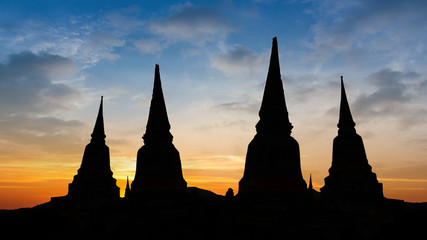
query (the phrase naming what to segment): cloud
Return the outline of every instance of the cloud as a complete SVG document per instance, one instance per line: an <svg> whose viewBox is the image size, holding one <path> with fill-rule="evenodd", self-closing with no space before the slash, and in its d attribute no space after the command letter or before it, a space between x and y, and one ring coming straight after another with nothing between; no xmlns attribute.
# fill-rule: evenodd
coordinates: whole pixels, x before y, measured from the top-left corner
<svg viewBox="0 0 427 240"><path fill-rule="evenodd" d="M407 141L407 143L410 147L417 148L421 150L423 150L427 151L427 138L415 138Z"/></svg>
<svg viewBox="0 0 427 240"><path fill-rule="evenodd" d="M53 117L39 117L26 114L13 115L15 116L4 117L1 119L0 134L1 139L7 143L5 148L2 149L1 153L6 153L11 150L7 148L7 144L12 144L20 146L30 151L31 147L35 147L44 151L51 153L74 153L81 152L84 142L80 135L82 130L87 128L87 125L83 122L76 120L65 120Z"/></svg>
<svg viewBox="0 0 427 240"><path fill-rule="evenodd" d="M212 108L213 110L228 111L236 111L245 112L251 114L257 114L259 110L260 106L260 102L238 101L240 102L235 101L237 102L231 102L214 105Z"/></svg>
<svg viewBox="0 0 427 240"><path fill-rule="evenodd" d="M129 26L136 28L142 24L135 17L126 15L119 11L99 16L92 14L73 16L67 15L50 22L34 19L22 19L0 27L4 29L0 43L4 48L6 55L29 50L35 53L39 53L48 52L52 54L74 59L76 62L84 67L90 67L96 64L101 60L106 59L112 61L120 57L116 52L116 48L124 46L126 42L125 38L130 32Z"/></svg>
<svg viewBox="0 0 427 240"><path fill-rule="evenodd" d="M427 2L421 0L417 1L388 1L384 0L376 1L363 1L350 2L324 1L319 2L319 8L317 12L318 22L311 27L314 34L313 40L309 46L313 51L311 56L311 60L321 63L333 59L340 58L340 60L350 59L353 61L358 59L361 64L360 57L366 62L370 62L374 59L383 62L387 62L393 67L402 69L414 63L414 56L421 56L425 51L424 43L427 41L426 36L427 28L418 24L427 21Z"/></svg>
<svg viewBox="0 0 427 240"><path fill-rule="evenodd" d="M268 53L255 53L243 46L239 45L234 45L224 53L212 58L211 61L211 66L219 70L228 76L254 75L258 74L268 66Z"/></svg>
<svg viewBox="0 0 427 240"><path fill-rule="evenodd" d="M378 89L370 94L363 94L358 97L354 103L354 108L356 112L362 113L366 113L370 115L384 114L386 111L390 110L399 105L409 102L412 97L408 92L408 86L402 80L415 78L419 77L419 74L415 72L408 72L394 71L390 69L384 69L372 74L368 77L368 81Z"/></svg>
<svg viewBox="0 0 427 240"><path fill-rule="evenodd" d="M223 38L235 28L219 14L215 9L205 8L187 4L179 8L178 11L166 18L156 21L151 22L149 28L151 32L173 43L181 41L188 42L199 45L203 45L207 42Z"/></svg>
<svg viewBox="0 0 427 240"><path fill-rule="evenodd" d="M356 112L365 113L371 115L382 115L388 111L395 109L395 105L399 105L407 102L411 100L411 96L406 94L407 87L400 81L399 77L392 75L402 75L402 72L394 72L388 69L386 69L370 75L371 81L378 89L374 92L370 94L363 94L359 96L356 100L354 104L354 108ZM388 75L391 75L391 78L384 78Z"/></svg>
<svg viewBox="0 0 427 240"><path fill-rule="evenodd" d="M378 117L392 117L398 119L401 128L406 128L424 122L425 117L427 117L427 110L418 106L413 103L421 99L413 92L417 92L413 88L419 85L415 84L421 76L419 73L412 71L397 71L389 69L382 69L368 76L367 81L378 89L369 94L363 93L358 96L352 105L352 109L354 113L366 119L374 119Z"/></svg>
<svg viewBox="0 0 427 240"><path fill-rule="evenodd" d="M141 10L139 7L135 6L136 7L132 7L120 9L116 11L110 12L105 15L105 18L110 26L117 31L121 31L127 33L137 30L146 24L146 22L137 18Z"/></svg>
<svg viewBox="0 0 427 240"><path fill-rule="evenodd" d="M112 61L118 59L120 56L114 52L114 48L124 46L125 41L120 39L120 37L113 33L109 32L97 32L88 37L84 43L80 46L78 51L75 57L76 59L80 60L86 64L95 64L101 60L106 59Z"/></svg>
<svg viewBox="0 0 427 240"><path fill-rule="evenodd" d="M339 91L339 87L338 76L326 76L326 77L316 74L306 74L298 76L281 76L284 83L285 93L285 97L296 104L306 103L307 102L314 98L322 99L326 102L329 100L337 100L332 98L337 91ZM316 108L320 108L319 104ZM334 81L330 79L337 79Z"/></svg>
<svg viewBox="0 0 427 240"><path fill-rule="evenodd" d="M65 80L78 72L78 67L71 59L46 53L35 54L31 52L22 52L10 56L7 64L0 64L0 138L2 142L2 153L8 152L16 148L12 146L38 146L38 149L47 150L51 152L64 152L77 151L77 147L81 144L80 130L87 125L82 122L75 120L66 120L51 116L56 113L73 109L82 95L80 91L59 81Z"/></svg>
<svg viewBox="0 0 427 240"><path fill-rule="evenodd" d="M7 64L0 64L0 106L2 116L22 112L45 113L60 109L68 109L72 108L71 100L76 99L82 95L80 91L65 84L55 82L71 76L78 72L78 68L71 59L55 55L44 53L37 55L31 52L22 52L22 53L11 55Z"/></svg>
<svg viewBox="0 0 427 240"><path fill-rule="evenodd" d="M141 39L137 40L134 40L133 43L140 51L141 53L146 54L151 54L158 53L162 50L167 47L167 44L159 41L160 40L154 39Z"/></svg>

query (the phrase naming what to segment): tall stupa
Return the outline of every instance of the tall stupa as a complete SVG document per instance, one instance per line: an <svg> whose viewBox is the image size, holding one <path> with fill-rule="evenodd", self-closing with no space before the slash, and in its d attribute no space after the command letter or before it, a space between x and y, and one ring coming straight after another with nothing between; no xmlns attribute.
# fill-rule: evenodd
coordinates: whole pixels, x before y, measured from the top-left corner
<svg viewBox="0 0 427 240"><path fill-rule="evenodd" d="M137 160L135 178L131 185L131 196L144 196L156 194L182 193L186 190L187 184L183 177L180 156L178 151L172 143L173 137L170 131L170 126L166 109L166 106L163 94L160 76L159 65L155 65L155 69L154 84L152 97L146 129L143 139L145 145L140 148L137 154Z"/></svg>
<svg viewBox="0 0 427 240"><path fill-rule="evenodd" d="M278 49L276 36L273 40L269 68L265 85L264 93L259 114L260 119L256 126L257 133L250 143L248 147L243 178L239 181L239 196L252 195L270 195L268 194L291 195L297 193L305 193L307 190L307 185L302 176L300 161L299 143L291 136L291 131L293 127L289 120L285 98L283 84L281 78Z"/></svg>
<svg viewBox="0 0 427 240"><path fill-rule="evenodd" d="M75 201L89 201L94 203L98 201L105 202L117 200L120 198L120 190L116 183L116 179L112 177L113 173L110 167L110 160L109 149L105 142L106 135L104 130L103 109L103 99L101 96L101 101L96 121L90 143L86 146L83 157L80 169L78 171L77 175L74 176L73 182L69 184L69 189L67 197Z"/></svg>

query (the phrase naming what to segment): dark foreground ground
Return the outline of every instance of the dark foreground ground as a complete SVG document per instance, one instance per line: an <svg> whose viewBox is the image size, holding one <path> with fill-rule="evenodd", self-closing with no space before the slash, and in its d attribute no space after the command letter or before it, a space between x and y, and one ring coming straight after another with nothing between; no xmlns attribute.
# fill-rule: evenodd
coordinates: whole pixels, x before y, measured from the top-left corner
<svg viewBox="0 0 427 240"><path fill-rule="evenodd" d="M227 198L199 188L189 188L188 194L178 199L168 198L142 199L135 201L121 200L117 202L100 206L71 203L66 201L50 202L31 208L12 210L0 210L0 239L190 239L353 239L427 239L427 203L402 203L397 207L386 208L379 206L364 208L348 208L344 210L324 203L318 200L309 199L289 201L281 198L269 199L251 199Z"/></svg>

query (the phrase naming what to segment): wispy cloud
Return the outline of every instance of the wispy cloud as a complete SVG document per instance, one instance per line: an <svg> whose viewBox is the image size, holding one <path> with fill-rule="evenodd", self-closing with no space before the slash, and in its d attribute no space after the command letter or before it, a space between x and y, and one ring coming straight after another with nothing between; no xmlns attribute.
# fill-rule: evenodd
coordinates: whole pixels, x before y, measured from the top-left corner
<svg viewBox="0 0 427 240"><path fill-rule="evenodd" d="M377 179L380 181L395 182L412 182L427 183L427 179L414 179L398 178L381 178Z"/></svg>
<svg viewBox="0 0 427 240"><path fill-rule="evenodd" d="M427 110L420 107L415 107L413 103L419 99L414 88L418 86L417 82L421 75L419 73L412 71L394 71L390 69L383 69L368 76L367 81L377 89L373 92L368 94L364 93L358 96L353 104L353 111L358 115L368 119L391 117L398 119L402 129L410 127L423 122L427 115ZM407 106L411 103L411 107Z"/></svg>
<svg viewBox="0 0 427 240"><path fill-rule="evenodd" d="M151 23L149 28L151 32L167 40L167 42L172 43L180 41L188 42L199 45L202 45L208 42L226 37L227 34L235 28L222 16L221 16L219 12L214 9L201 7L187 4L178 9L178 11L163 19L158 20Z"/></svg>
<svg viewBox="0 0 427 240"><path fill-rule="evenodd" d="M267 68L268 64L268 58L269 54L266 52L262 53L258 53L254 52L247 48L241 45L233 45L222 53L216 56L211 59L211 66L219 70L228 76L243 76L247 75L252 76L259 74L263 70Z"/></svg>
<svg viewBox="0 0 427 240"><path fill-rule="evenodd" d="M0 113L0 135L3 140L9 143L20 145L36 145L40 148L53 152L75 150L75 144L80 142L79 130L86 125L83 122L75 120L64 120L60 118L48 116L59 111L66 111L75 108L82 95L80 91L70 86L63 83L58 83L57 81L70 77L77 73L78 68L71 59L46 53L36 54L29 52L23 52L19 54L11 55L7 64L0 64L0 107L2 110Z"/></svg>
<svg viewBox="0 0 427 240"><path fill-rule="evenodd" d="M68 109L72 108L72 101L80 97L82 93L78 90L63 83L56 83L56 81L72 76L78 72L78 68L71 59L46 53L42 53L38 55L31 52L24 52L9 56L9 62L5 64L0 64L0 96L1 116L22 112L44 113L59 109Z"/></svg>
<svg viewBox="0 0 427 240"><path fill-rule="evenodd" d="M161 52L164 49L169 46L167 44L163 42L158 39L152 38L148 39L143 39L133 40L133 43L139 51L143 54L153 54Z"/></svg>
<svg viewBox="0 0 427 240"><path fill-rule="evenodd" d="M241 101L237 102L231 102L214 105L212 108L213 110L226 111L237 111L246 112L252 114L256 114L259 110L260 106L260 102L254 102Z"/></svg>
<svg viewBox="0 0 427 240"><path fill-rule="evenodd" d="M9 54L29 50L35 53L47 52L65 57L72 58L84 67L89 67L94 65L104 59L112 61L120 57L115 51L116 48L125 46L125 36L130 32L129 26L136 27L142 24L135 19L124 15L120 11L113 13L108 13L104 16L88 15L71 16L67 14L57 21L51 22L44 21L43 19L24 19L0 26L0 30L3 30L3 35L0 39L0 43L6 47L6 55L1 56L4 58Z"/></svg>
<svg viewBox="0 0 427 240"><path fill-rule="evenodd" d="M425 53L425 45L427 28L421 23L426 22L427 18L425 13L427 9L427 5L425 1L388 1L384 0L378 1L366 1L352 1L343 3L335 1L323 1L319 2L320 6L318 10L318 21L312 28L314 35L313 40L310 47L313 51L311 57L313 61L320 63L336 58L358 60L358 64L370 62L375 59L392 67L401 69L413 65L413 57L419 55L420 51ZM384 56L388 56L385 60Z"/></svg>

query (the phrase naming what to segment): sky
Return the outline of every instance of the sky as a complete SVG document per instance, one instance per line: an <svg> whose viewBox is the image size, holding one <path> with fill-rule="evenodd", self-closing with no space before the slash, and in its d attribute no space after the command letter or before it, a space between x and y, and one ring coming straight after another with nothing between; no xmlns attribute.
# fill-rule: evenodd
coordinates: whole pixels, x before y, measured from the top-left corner
<svg viewBox="0 0 427 240"><path fill-rule="evenodd" d="M290 120L293 126L292 136L300 143L302 175L307 182L311 173L314 187L317 191L324 185L332 159L332 140L336 137L340 96L339 76L344 76L347 95L358 133L363 139L369 163L383 185L385 197L414 202L427 202L427 45L427 2L422 0L363 0L341 1L325 0L181 1L16 1L2 0L0 7L0 209L30 207L49 201L51 197L67 195L68 187L80 166L84 148L89 143L101 97L104 96L104 114L106 142L110 149L111 167L123 197L127 176L132 182L135 172L137 151L142 145L152 92L155 64L159 64L163 88L174 144L180 153L184 177L188 185L206 189L222 195L231 187L237 194L239 181L243 175L247 146L254 136L267 71L272 39L277 35L282 77Z"/></svg>

